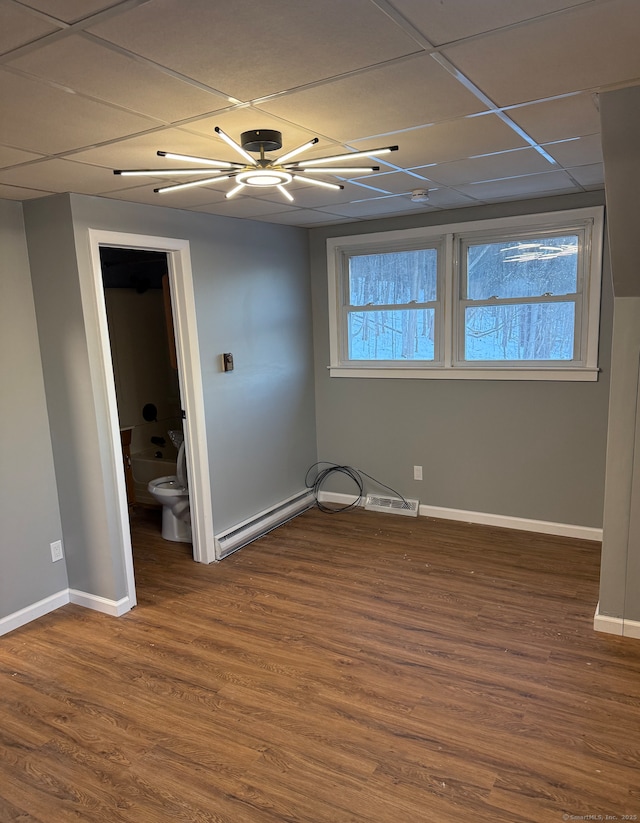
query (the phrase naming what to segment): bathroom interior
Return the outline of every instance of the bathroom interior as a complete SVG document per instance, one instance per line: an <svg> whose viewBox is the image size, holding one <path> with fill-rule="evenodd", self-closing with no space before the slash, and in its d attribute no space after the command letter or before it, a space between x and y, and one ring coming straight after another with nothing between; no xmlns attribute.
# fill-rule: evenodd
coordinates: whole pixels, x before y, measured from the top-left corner
<svg viewBox="0 0 640 823"><path fill-rule="evenodd" d="M182 441L181 402L169 287L167 254L162 252L110 247L100 248L101 266L118 410L129 512L162 508L162 537L173 541L186 543L191 541L188 511L188 495L184 459L178 467L179 448Z"/></svg>

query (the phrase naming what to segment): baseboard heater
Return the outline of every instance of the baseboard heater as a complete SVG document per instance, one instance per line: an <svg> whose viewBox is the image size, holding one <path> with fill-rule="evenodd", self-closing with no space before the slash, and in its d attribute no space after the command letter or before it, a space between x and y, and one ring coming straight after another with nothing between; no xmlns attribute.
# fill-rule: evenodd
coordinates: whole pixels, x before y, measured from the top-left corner
<svg viewBox="0 0 640 823"><path fill-rule="evenodd" d="M284 501L271 508L260 513L227 531L215 536L219 547L218 558L222 559L256 539L264 535L315 505L315 498L312 492L307 490Z"/></svg>

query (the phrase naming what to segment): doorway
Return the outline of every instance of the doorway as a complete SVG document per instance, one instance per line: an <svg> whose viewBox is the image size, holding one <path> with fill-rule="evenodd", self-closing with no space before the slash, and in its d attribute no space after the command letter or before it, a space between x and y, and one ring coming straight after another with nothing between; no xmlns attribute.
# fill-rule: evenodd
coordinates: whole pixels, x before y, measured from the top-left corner
<svg viewBox="0 0 640 823"><path fill-rule="evenodd" d="M182 408L168 274L168 261L166 252L106 246L99 247L102 275L125 470L125 483L130 514L136 505L158 506L148 489L149 482L163 476L176 475L177 445L182 437Z"/></svg>
<svg viewBox="0 0 640 823"><path fill-rule="evenodd" d="M184 416L182 421L188 475L190 479L190 501L194 560L208 564L217 559L213 527L209 468L202 382L189 244L186 240L89 229L93 271L94 299L99 330L100 368L108 409L114 493L117 504L122 549L130 603L135 604L135 585L120 429L100 256L101 248L139 250L163 254L166 261L175 335L179 395Z"/></svg>

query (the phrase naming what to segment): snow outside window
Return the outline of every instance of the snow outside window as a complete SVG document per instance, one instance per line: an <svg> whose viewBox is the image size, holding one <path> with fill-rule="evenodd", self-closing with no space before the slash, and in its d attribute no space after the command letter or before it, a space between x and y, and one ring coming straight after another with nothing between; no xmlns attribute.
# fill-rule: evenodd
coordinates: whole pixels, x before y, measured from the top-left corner
<svg viewBox="0 0 640 823"><path fill-rule="evenodd" d="M331 356L331 376L596 380L602 246L603 208L593 208L514 218L329 239L327 243L329 278Z"/></svg>

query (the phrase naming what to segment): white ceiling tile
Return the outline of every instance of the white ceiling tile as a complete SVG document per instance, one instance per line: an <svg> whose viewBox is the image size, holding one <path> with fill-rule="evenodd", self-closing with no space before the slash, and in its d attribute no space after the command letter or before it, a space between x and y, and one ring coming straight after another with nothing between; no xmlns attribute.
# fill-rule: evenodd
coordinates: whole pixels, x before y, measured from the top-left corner
<svg viewBox="0 0 640 823"><path fill-rule="evenodd" d="M79 35L71 35L19 56L6 64L36 77L52 81L72 90L169 123L221 109L229 105L227 97L208 92L170 76L146 64L109 49Z"/></svg>
<svg viewBox="0 0 640 823"><path fill-rule="evenodd" d="M271 0L267 9L261 0L234 0L233 4L213 3L208 0L191 0L186 14L183 0L155 0L90 28L97 35L244 101L253 99L411 53L418 49L417 43L369 0L349 0L348 14L344 8L344 0L297 0Z"/></svg>
<svg viewBox="0 0 640 823"><path fill-rule="evenodd" d="M4 168L37 159L40 155L36 153L28 152L10 147L0 145L0 168Z"/></svg>
<svg viewBox="0 0 640 823"><path fill-rule="evenodd" d="M445 3L440 0L393 0L393 4L432 44L439 45L523 21L583 3L586 0L504 0L449 0Z"/></svg>
<svg viewBox="0 0 640 823"><path fill-rule="evenodd" d="M152 190L157 186L157 182L144 186L105 192L105 196L109 198L130 201L171 208L189 208L202 205L224 202L225 196L224 190L216 191L207 187L198 187L159 194Z"/></svg>
<svg viewBox="0 0 640 823"><path fill-rule="evenodd" d="M301 125L317 134L323 134L339 142L349 142L368 135L379 135L482 111L485 107L427 54L415 58L373 69L319 86L284 95L258 105L261 109ZM386 138L381 145L387 144Z"/></svg>
<svg viewBox="0 0 640 823"><path fill-rule="evenodd" d="M115 0L21 0L24 4L65 22L72 23L106 9L114 7L120 4L121 0L113 1Z"/></svg>
<svg viewBox="0 0 640 823"><path fill-rule="evenodd" d="M476 201L469 196L453 189L442 187L433 189L429 187L429 197L428 204L433 207L440 209L458 208L473 205Z"/></svg>
<svg viewBox="0 0 640 823"><path fill-rule="evenodd" d="M418 129L387 135L385 139L392 144L398 144L399 150L384 158L403 168L423 167L430 163L440 163L462 159L491 152L510 150L526 146L525 141L506 125L494 114L460 119ZM353 140L351 145L358 150L364 150L380 145L380 139ZM419 173L428 177L428 169L422 168Z"/></svg>
<svg viewBox="0 0 640 823"><path fill-rule="evenodd" d="M447 186L454 186L475 181L492 180L501 178L525 175L550 171L554 168L542 155L533 148L510 151L429 166L424 168L421 172L429 179Z"/></svg>
<svg viewBox="0 0 640 823"><path fill-rule="evenodd" d="M39 190L1 184L0 185L0 198L11 200L15 200L22 201L46 196L52 193L44 190Z"/></svg>
<svg viewBox="0 0 640 823"><path fill-rule="evenodd" d="M149 129L155 125L154 121L101 104L24 77L0 69L0 111L11 112L11 116L3 116L0 120L0 143L17 146L29 151L45 154L62 152L116 138L124 135Z"/></svg>
<svg viewBox="0 0 640 823"><path fill-rule="evenodd" d="M215 133L214 128L218 126L240 144L242 132L257 129L273 129L282 132L283 145L282 150L270 153L269 156L277 156L297 147L315 136L312 132L301 128L296 124L276 117L254 107L248 106L220 113L210 117L201 118L183 126L184 130L208 136L217 153L215 156L224 159L242 160L240 156L232 149ZM310 158L316 154L333 153L333 143L321 140L315 152L309 151L300 157Z"/></svg>
<svg viewBox="0 0 640 823"><path fill-rule="evenodd" d="M55 192L72 192L90 194L123 188L123 178L115 177L110 170L96 166L84 164L62 159L48 159L5 170L0 170L0 183L15 185L18 184L32 188L39 188Z"/></svg>
<svg viewBox="0 0 640 823"><path fill-rule="evenodd" d="M355 201L350 203L328 208L322 210L346 217L371 217L410 212L430 211L434 207L429 203L415 203L411 201L408 195L393 195L389 196Z"/></svg>
<svg viewBox="0 0 640 823"><path fill-rule="evenodd" d="M599 189L604 187L604 167L602 163L597 163L592 165L584 165L573 168L568 168L567 171L579 184L586 188L590 189L594 188Z"/></svg>
<svg viewBox="0 0 640 823"><path fill-rule="evenodd" d="M611 0L603 3L580 6L556 18L543 19L445 49L444 54L498 105L506 106L572 92L598 88L640 77L640 50L637 45L640 28L640 3L635 0Z"/></svg>
<svg viewBox="0 0 640 823"><path fill-rule="evenodd" d="M346 184L344 189L339 191L331 190L313 185L299 188L287 187L294 198L293 206L310 210L324 205L329 208L333 205L348 202L354 197L354 189L352 185ZM277 191L266 191L260 195L261 200L273 203L282 203L285 198ZM334 182L336 178L328 176L326 181Z"/></svg>
<svg viewBox="0 0 640 823"><path fill-rule="evenodd" d="M545 150L562 166L566 168L573 166L588 165L603 162L600 134L544 145Z"/></svg>
<svg viewBox="0 0 640 823"><path fill-rule="evenodd" d="M379 196L380 191L381 193L400 194L409 192L415 189L428 187L430 181L423 177L403 172L385 172L383 173L375 174L354 178L358 183L376 189L377 193L373 191L368 192L370 196Z"/></svg>
<svg viewBox="0 0 640 823"><path fill-rule="evenodd" d="M157 157L158 150L214 159L226 159L221 148L227 146L217 137L209 138L176 128L166 128L75 153L71 157L75 160L116 169L133 169L195 167L194 164Z"/></svg>
<svg viewBox="0 0 640 823"><path fill-rule="evenodd" d="M262 218L267 222L296 226L312 226L334 225L351 222L348 218L318 211L303 209L271 214Z"/></svg>
<svg viewBox="0 0 640 823"><path fill-rule="evenodd" d="M279 214L286 211L296 213L297 209L293 206L261 200L247 196L238 196L229 200L225 199L220 202L196 207L198 211L232 217L253 219L272 214Z"/></svg>
<svg viewBox="0 0 640 823"><path fill-rule="evenodd" d="M512 109L506 112L510 118L522 128L531 137L539 143L561 140L566 138L593 134L600 131L600 120L598 111L592 94L583 93L567 97L530 104Z"/></svg>
<svg viewBox="0 0 640 823"><path fill-rule="evenodd" d="M479 200L493 200L523 198L527 196L540 196L546 193L566 193L579 191L570 178L564 171L556 171L543 174L538 174L492 181L456 186L457 191Z"/></svg>
<svg viewBox="0 0 640 823"><path fill-rule="evenodd" d="M385 215L417 213L407 194L417 187L430 189L425 211L604 187L595 89L640 83L640 55L635 36L640 28L640 0L395 0L269 0L269 14L260 0L240 0L226 4L195 0L0 0L0 44L18 51L0 56L0 196L18 200L68 190L169 207L307 226L359 221ZM375 159L381 172L359 177L345 175L344 190L336 192L293 182L294 204L269 189L226 200L231 181L158 196L152 188L190 178L114 178L112 169L196 167L157 157L157 150L237 161L241 158L213 132L218 125L238 141L243 130L270 128L283 132L283 147L272 158L317 136L321 140L299 160L397 144L401 150ZM470 81L503 106L514 123L542 145L567 173L550 164L522 137L473 94L458 71L467 71ZM425 38L441 43L452 64L450 72L423 49ZM249 104L232 100L264 93L266 97ZM176 76L182 71L195 74L192 82ZM123 53L128 43L142 55ZM417 27L424 37L411 37Z"/></svg>
<svg viewBox="0 0 640 823"><path fill-rule="evenodd" d="M0 55L37 40L60 29L55 23L46 21L42 18L19 5L5 3L0 6Z"/></svg>

